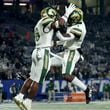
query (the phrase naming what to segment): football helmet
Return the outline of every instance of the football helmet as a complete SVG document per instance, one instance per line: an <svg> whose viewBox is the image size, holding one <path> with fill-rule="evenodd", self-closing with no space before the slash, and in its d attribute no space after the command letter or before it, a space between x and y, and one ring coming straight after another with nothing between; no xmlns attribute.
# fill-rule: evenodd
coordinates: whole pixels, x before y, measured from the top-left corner
<svg viewBox="0 0 110 110"><path fill-rule="evenodd" d="M53 8L51 7L48 7L44 8L41 12L41 18L46 18L44 17L48 18L47 17L54 19L56 19L57 15L57 11Z"/></svg>
<svg viewBox="0 0 110 110"><path fill-rule="evenodd" d="M68 22L71 26L73 24L80 23L83 19L83 11L81 9L77 8L70 14L70 15L68 19Z"/></svg>

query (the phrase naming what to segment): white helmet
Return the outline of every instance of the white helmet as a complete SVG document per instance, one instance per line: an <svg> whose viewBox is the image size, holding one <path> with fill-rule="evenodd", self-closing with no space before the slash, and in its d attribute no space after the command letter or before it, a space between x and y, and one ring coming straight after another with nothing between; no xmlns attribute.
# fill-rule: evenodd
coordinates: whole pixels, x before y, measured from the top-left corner
<svg viewBox="0 0 110 110"><path fill-rule="evenodd" d="M83 19L83 11L81 9L77 8L70 14L70 15L68 19L68 22L70 25L76 23L80 23Z"/></svg>
<svg viewBox="0 0 110 110"><path fill-rule="evenodd" d="M41 12L41 18L48 17L53 18L51 19L56 19L57 15L57 11L53 8L51 7L48 7L44 8Z"/></svg>

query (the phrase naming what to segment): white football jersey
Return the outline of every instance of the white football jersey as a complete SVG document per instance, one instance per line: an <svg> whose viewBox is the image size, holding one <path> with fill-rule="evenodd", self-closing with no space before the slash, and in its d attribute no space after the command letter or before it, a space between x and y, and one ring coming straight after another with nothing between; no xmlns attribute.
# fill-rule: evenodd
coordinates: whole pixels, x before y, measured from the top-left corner
<svg viewBox="0 0 110 110"><path fill-rule="evenodd" d="M51 46L52 39L54 32L55 31L51 28L51 24L53 21L53 19L49 18L41 18L43 19L39 20L34 29L35 40L36 48L49 47Z"/></svg>
<svg viewBox="0 0 110 110"><path fill-rule="evenodd" d="M84 22L82 22L82 23L71 26L67 28L67 33L72 33L76 36L80 36L79 39L76 37L72 40L66 41L65 40L64 47L66 47L71 50L78 49L76 48L81 48L81 45L85 37L86 33L86 28Z"/></svg>

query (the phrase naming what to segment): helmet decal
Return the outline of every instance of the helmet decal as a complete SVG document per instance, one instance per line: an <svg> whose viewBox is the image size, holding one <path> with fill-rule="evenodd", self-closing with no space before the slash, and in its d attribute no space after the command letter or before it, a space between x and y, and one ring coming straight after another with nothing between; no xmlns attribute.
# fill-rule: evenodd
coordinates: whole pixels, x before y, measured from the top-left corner
<svg viewBox="0 0 110 110"><path fill-rule="evenodd" d="M53 8L49 7L44 8L41 12L41 16L42 18L45 17L49 17L55 19L57 15L57 11Z"/></svg>
<svg viewBox="0 0 110 110"><path fill-rule="evenodd" d="M80 23L83 19L83 13L81 9L77 8L71 13L70 17L69 15L68 23L71 24L76 23Z"/></svg>

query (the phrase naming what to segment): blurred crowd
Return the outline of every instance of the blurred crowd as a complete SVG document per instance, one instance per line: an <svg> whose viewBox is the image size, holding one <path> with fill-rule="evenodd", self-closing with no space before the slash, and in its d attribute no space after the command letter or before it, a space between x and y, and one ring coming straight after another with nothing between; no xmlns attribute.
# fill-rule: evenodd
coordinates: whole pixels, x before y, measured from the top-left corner
<svg viewBox="0 0 110 110"><path fill-rule="evenodd" d="M33 14L28 10L28 4L27 4L25 12L19 13L5 10L0 13L0 64L0 79L18 79L22 77L24 79L27 77L30 69L31 61L31 53L34 47L34 36L32 39L31 33L33 32L33 28L39 18L39 16L40 10ZM110 45L109 47L110 42L110 38L109 34L110 30L110 21L109 19L110 15L108 12L108 15L104 16L89 14L90 15L85 15L84 19L87 27L87 34L84 42L82 46L83 55L84 57L84 61L80 61L77 65L73 74L76 74L79 78L83 79L94 78L106 78L110 77L110 56L109 58L110 52ZM53 75L54 73L55 79L60 79L61 75L61 67L52 67L48 74L46 78L47 78L48 80L52 73ZM56 41L59 39L54 39L54 44L52 48L51 47L52 52L57 53L63 51L64 49L62 45L57 46Z"/></svg>

